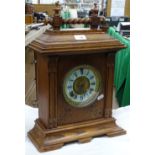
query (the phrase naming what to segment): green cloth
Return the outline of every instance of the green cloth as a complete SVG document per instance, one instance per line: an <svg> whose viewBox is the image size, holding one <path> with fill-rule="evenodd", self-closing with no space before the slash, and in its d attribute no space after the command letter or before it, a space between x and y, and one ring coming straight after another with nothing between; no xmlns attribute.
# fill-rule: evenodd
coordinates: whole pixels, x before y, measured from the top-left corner
<svg viewBox="0 0 155 155"><path fill-rule="evenodd" d="M61 13L61 17L64 19L69 19L71 15L70 14L69 10L65 10L67 11L62 11ZM70 27L69 24L64 24L60 27L63 29L69 28Z"/></svg>
<svg viewBox="0 0 155 155"><path fill-rule="evenodd" d="M108 30L108 34L117 39L121 42L126 46L126 48L121 50L116 53L115 60L114 80L114 85L116 89L116 96L120 107L126 106L130 104L130 41L126 39L121 35L117 32L116 32L114 28L110 27Z"/></svg>

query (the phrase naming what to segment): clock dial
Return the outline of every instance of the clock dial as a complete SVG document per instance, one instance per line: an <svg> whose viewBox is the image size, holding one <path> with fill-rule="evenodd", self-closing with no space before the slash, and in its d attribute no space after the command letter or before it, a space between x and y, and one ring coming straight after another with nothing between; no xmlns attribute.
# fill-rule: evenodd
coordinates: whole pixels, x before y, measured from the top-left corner
<svg viewBox="0 0 155 155"><path fill-rule="evenodd" d="M71 105L77 107L84 107L89 105L93 103L96 99L101 89L101 77L99 73L94 67L87 65L83 65L76 67L71 70L66 74L63 85L63 92L65 100Z"/></svg>

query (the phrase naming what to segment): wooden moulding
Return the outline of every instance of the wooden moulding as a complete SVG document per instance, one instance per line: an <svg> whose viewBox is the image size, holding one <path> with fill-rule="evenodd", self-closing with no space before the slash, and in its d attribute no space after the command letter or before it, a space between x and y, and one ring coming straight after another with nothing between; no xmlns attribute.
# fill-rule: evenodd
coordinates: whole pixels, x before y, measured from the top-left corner
<svg viewBox="0 0 155 155"><path fill-rule="evenodd" d="M78 31L79 30L73 31L54 31L48 30L28 46L35 51L35 52L46 55L66 55L81 54L85 54L102 53L120 50L121 49L126 47L117 40L113 38L101 31L95 30L97 31L93 30L87 31L88 30ZM87 39L88 40L78 41L74 39L74 35L81 35L79 34L85 35Z"/></svg>
<svg viewBox="0 0 155 155"><path fill-rule="evenodd" d="M36 119L35 125L33 129L29 131L28 136L36 147L40 152L46 152L44 151L54 150L60 148L65 144L72 141L77 141L80 143L84 143L88 142L94 137L105 135L110 137L115 136L126 134L126 131L118 126L116 125L115 120L114 118L108 118L106 119L102 119L96 120L92 122L92 121L87 122L86 124L76 123L74 125L68 125L51 129L46 129L39 119L37 121Z"/></svg>

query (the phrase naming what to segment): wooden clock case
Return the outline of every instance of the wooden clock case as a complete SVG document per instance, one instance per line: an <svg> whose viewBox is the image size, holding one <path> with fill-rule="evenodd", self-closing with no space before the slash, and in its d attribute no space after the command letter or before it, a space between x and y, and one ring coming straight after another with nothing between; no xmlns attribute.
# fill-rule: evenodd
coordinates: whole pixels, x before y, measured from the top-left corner
<svg viewBox="0 0 155 155"><path fill-rule="evenodd" d="M65 31L58 31L48 30L28 46L35 52L36 64L37 94L39 113L39 118L35 122L35 127L27 134L39 151L44 151L53 150L62 147L66 143L73 141L78 141L81 143L88 142L94 137L102 135L113 136L125 134L125 130L116 125L115 120L112 116L112 103L113 83L114 63L115 55L116 51L125 47L120 42L112 38L101 30L87 30ZM101 93L105 97L99 100L96 99L94 103L86 107L81 108L77 108L70 105L65 101L63 94L63 81L65 76L68 71L79 65L89 65L94 67L100 72L102 80L102 88ZM79 41L75 40L74 35L81 35L81 34L86 36L87 40Z"/></svg>
<svg viewBox="0 0 155 155"><path fill-rule="evenodd" d="M36 66L36 83L39 114L39 118L35 121L35 125L33 129L29 131L28 136L40 152L57 149L61 147L66 143L74 141L78 141L82 143L90 141L94 137L102 135L113 136L124 134L127 132L115 124L115 120L112 116L112 103L113 83L114 65L115 53L120 49L124 48L125 46L115 39L111 37L104 32L105 27L103 25L101 30L97 30L99 24L104 23L103 18L98 17L96 9L92 10L92 16L88 19L71 19L63 20L60 16L60 7L59 3L56 3L55 13L52 21L48 21L53 26L53 30L48 30L29 45L29 47L35 52ZM101 98L97 97L93 104L80 108L74 107L67 103L63 95L63 83L65 76L70 70L80 65L86 65L93 66L101 74L102 84L100 95L104 97ZM64 31L60 31L61 24L90 24L91 30L76 30L72 31L68 30ZM77 40L75 35L85 36L86 39L82 40Z"/></svg>

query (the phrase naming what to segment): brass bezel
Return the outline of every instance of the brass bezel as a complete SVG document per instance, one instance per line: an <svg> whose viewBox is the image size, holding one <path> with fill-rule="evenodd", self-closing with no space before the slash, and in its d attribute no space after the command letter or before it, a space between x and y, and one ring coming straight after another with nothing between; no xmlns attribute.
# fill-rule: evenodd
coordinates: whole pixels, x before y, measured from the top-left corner
<svg viewBox="0 0 155 155"><path fill-rule="evenodd" d="M80 65L76 67L75 67L68 72L65 76L63 83L63 95L65 99L65 101L71 105L71 106L81 108L81 107L85 107L92 104L96 99L101 91L102 87L102 80L101 75L97 69L92 66L88 65L83 64L85 65ZM80 68L85 68L90 70L94 73L96 80L96 85L94 94L89 98L91 99L89 99L82 104L79 104L82 102L76 102L72 100L68 97L66 92L67 92L66 84L69 76L73 74L72 73L79 69Z"/></svg>

